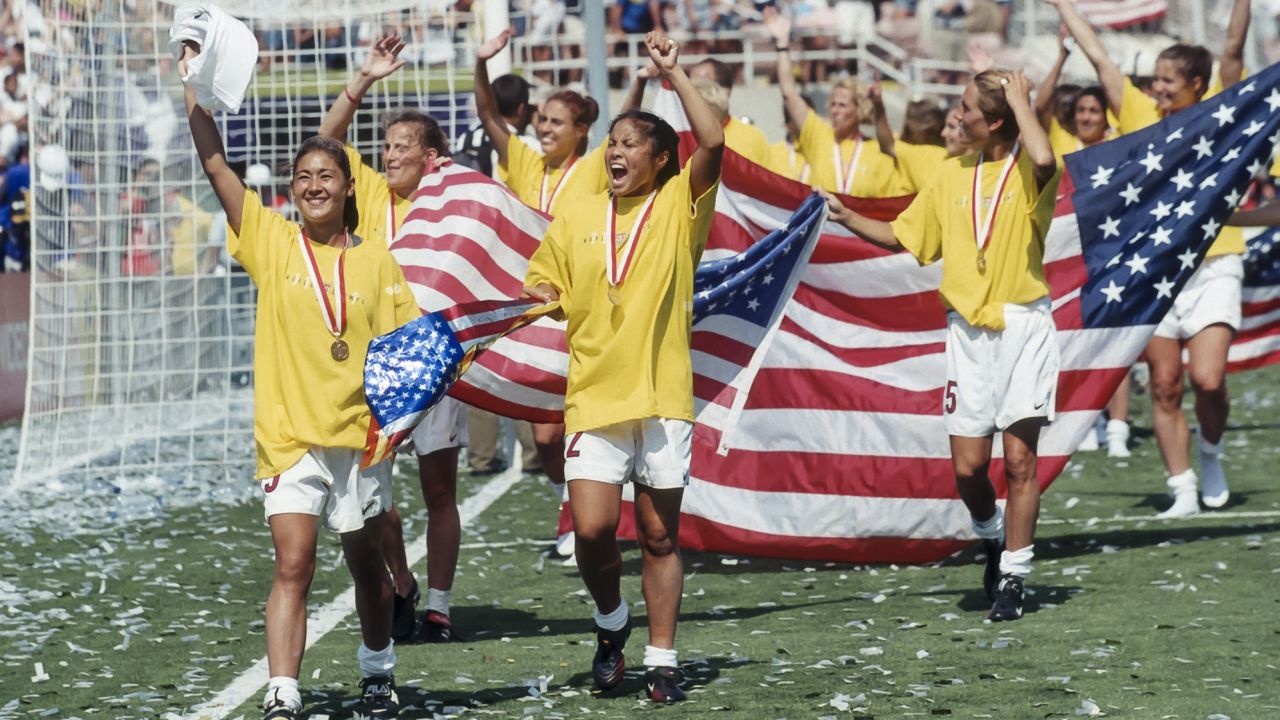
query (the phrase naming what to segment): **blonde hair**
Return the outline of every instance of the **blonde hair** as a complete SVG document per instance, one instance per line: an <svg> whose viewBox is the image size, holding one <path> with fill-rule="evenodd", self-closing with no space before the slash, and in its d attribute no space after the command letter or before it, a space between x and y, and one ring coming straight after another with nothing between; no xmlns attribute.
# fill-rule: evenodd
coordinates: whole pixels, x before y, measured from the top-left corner
<svg viewBox="0 0 1280 720"><path fill-rule="evenodd" d="M855 77L845 77L833 85L828 98L838 89L845 89L853 95L855 103L861 122L866 122L872 119L873 110L872 105L867 95L867 87L862 81Z"/></svg>
<svg viewBox="0 0 1280 720"><path fill-rule="evenodd" d="M729 116L729 104L730 98L729 94L722 86L715 82L707 79L700 78L692 81L693 87L710 107L719 121L724 122Z"/></svg>
<svg viewBox="0 0 1280 720"><path fill-rule="evenodd" d="M1008 71L996 70L988 70L975 75L972 81L978 90L977 108L981 111L988 122L1003 120L1002 125L993 133L1008 140L1016 139L1020 133L1016 118L1008 102L1005 90L1009 75Z"/></svg>

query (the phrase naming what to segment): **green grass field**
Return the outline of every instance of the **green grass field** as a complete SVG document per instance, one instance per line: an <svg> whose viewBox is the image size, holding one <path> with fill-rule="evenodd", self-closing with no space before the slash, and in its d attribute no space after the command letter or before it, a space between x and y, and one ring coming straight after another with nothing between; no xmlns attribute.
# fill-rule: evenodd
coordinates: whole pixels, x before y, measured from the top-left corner
<svg viewBox="0 0 1280 720"><path fill-rule="evenodd" d="M1280 718L1280 497L1275 468L1280 461L1280 368L1232 377L1234 404L1228 464L1234 496L1228 509L1177 522L1148 519L1165 501L1144 398L1136 402L1136 455L1124 465L1096 453L1079 457L1046 495L1028 615L1016 624L985 625L979 573L972 551L933 566L859 566L686 553L686 590L678 643L693 692L684 706L651 708L634 673L612 697L597 696L590 689L590 606L574 569L549 554L555 509L550 496L535 477L523 479L468 526L454 597L454 620L467 641L446 646L403 645L397 675L406 717L621 717L660 712L664 717L807 718L985 717L990 718ZM220 691L264 654L261 612L271 577L271 547L258 503L202 511L186 510L127 527L109 526L68 539L52 528L6 534L0 549L0 657L0 718L174 718ZM357 690L354 656L359 632L352 615L307 653L303 673L304 696L311 718L347 718ZM325 534L312 599L318 608L349 586L334 536ZM637 550L627 546L624 589L643 628ZM409 482L397 481L411 537L419 538L426 518ZM228 716L256 720L260 689ZM489 479L463 478L461 496L472 494ZM639 661L643 629L632 638L630 658Z"/></svg>

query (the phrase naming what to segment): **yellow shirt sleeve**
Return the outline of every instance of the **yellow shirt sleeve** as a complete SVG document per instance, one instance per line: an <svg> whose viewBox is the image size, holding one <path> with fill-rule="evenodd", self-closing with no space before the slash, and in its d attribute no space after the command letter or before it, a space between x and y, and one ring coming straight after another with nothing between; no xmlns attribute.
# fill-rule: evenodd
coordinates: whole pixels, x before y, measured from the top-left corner
<svg viewBox="0 0 1280 720"><path fill-rule="evenodd" d="M545 168L545 160L543 156L535 152L513 133L509 138L507 146L507 185L526 205L537 207L542 178Z"/></svg>
<svg viewBox="0 0 1280 720"><path fill-rule="evenodd" d="M1132 133L1159 122L1161 118L1156 101L1137 88L1128 77L1125 77L1121 105L1117 118L1118 122L1117 127L1121 134L1127 134Z"/></svg>
<svg viewBox="0 0 1280 720"><path fill-rule="evenodd" d="M922 265L932 264L941 258L942 250L942 229L936 208L939 183L937 178L918 193L910 205L891 222L895 238Z"/></svg>
<svg viewBox="0 0 1280 720"><path fill-rule="evenodd" d="M246 271L256 283L270 273L276 260L288 246L284 244L292 242L298 226L289 222L279 214L264 208L257 192L246 189L244 198L240 233L228 232L227 240L229 253Z"/></svg>
<svg viewBox="0 0 1280 720"><path fill-rule="evenodd" d="M567 259L563 247L567 221L562 216L550 223L539 246L530 259L526 274L525 285L531 286L544 283L554 286L562 295L570 289L569 275L566 263Z"/></svg>

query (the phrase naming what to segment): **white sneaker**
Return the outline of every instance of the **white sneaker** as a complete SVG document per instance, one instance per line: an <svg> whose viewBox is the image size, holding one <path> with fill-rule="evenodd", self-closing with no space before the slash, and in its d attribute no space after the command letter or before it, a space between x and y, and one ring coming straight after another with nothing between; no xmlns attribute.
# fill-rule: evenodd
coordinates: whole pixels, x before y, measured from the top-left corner
<svg viewBox="0 0 1280 720"><path fill-rule="evenodd" d="M1166 510L1156 515L1156 519L1163 519L1182 518L1197 514L1199 510L1197 491L1197 479L1193 470L1187 470L1180 474L1168 478L1167 483L1168 490L1174 501L1172 506Z"/></svg>
<svg viewBox="0 0 1280 720"><path fill-rule="evenodd" d="M1128 447L1128 442L1130 435L1130 428L1126 421L1115 419L1107 421L1106 431L1107 449L1108 458L1129 458L1131 453Z"/></svg>
<svg viewBox="0 0 1280 720"><path fill-rule="evenodd" d="M1221 464L1221 460L1224 448L1224 440L1220 439L1217 444L1210 444L1200 437L1201 494L1205 506L1211 508L1221 508L1227 503L1230 497L1230 493L1224 471Z"/></svg>

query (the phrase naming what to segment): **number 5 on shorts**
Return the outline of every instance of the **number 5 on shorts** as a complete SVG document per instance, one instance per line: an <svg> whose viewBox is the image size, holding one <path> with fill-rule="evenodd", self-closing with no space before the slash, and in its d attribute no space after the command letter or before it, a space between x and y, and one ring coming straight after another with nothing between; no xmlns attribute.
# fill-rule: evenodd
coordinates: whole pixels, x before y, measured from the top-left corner
<svg viewBox="0 0 1280 720"><path fill-rule="evenodd" d="M956 390L957 386L957 382L953 380L949 380L945 388L944 395L944 412L949 415L956 410L957 400Z"/></svg>

